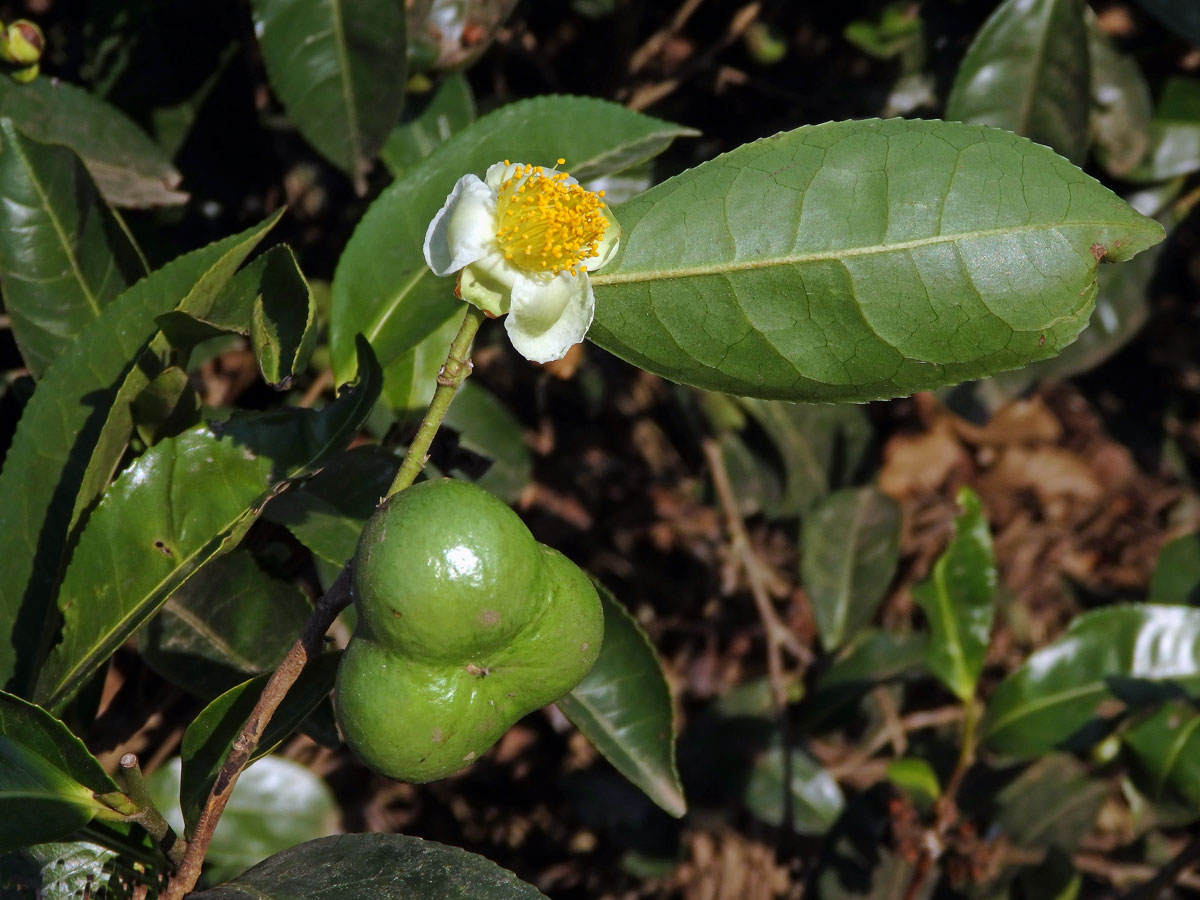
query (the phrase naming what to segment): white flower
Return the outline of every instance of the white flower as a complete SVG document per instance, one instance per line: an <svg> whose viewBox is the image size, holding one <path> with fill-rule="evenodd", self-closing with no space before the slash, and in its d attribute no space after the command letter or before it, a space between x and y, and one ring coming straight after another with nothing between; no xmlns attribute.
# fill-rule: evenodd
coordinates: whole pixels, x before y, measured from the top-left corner
<svg viewBox="0 0 1200 900"><path fill-rule="evenodd" d="M461 177L426 231L424 258L436 276L459 272L457 294L493 316L507 315L506 328L513 346L528 359L542 363L561 358L571 346L583 340L594 316L594 298L587 274L608 262L618 249L620 228L599 193L588 192L564 172L505 161L489 167L483 180L472 174Z"/></svg>

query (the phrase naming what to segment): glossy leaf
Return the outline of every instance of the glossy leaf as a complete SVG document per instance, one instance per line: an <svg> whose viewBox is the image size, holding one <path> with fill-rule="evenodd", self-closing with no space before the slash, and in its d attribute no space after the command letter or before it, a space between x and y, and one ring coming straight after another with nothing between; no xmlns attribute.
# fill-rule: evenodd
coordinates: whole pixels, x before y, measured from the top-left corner
<svg viewBox="0 0 1200 900"><path fill-rule="evenodd" d="M275 669L299 634L312 608L296 585L264 573L250 553L240 549L214 560L172 593L157 615L138 634L139 653L144 661L159 674L193 694L210 698L253 676Z"/></svg>
<svg viewBox="0 0 1200 900"><path fill-rule="evenodd" d="M1086 768L1073 757L1061 754L1051 754L1038 760L997 793L996 821L1016 846L1027 848L1056 848L1071 853L1091 830L1108 795L1108 787L1103 780L1090 777Z"/></svg>
<svg viewBox="0 0 1200 900"><path fill-rule="evenodd" d="M1161 548L1151 579L1147 601L1156 604L1176 604L1200 607L1200 533L1192 533L1172 540Z"/></svg>
<svg viewBox="0 0 1200 900"><path fill-rule="evenodd" d="M258 700L270 676L265 674L232 688L211 702L193 721L184 734L181 750L183 764L179 797L187 832L189 836L232 745ZM297 729L305 719L332 691L341 652L325 653L306 666L270 721L251 760L266 756Z"/></svg>
<svg viewBox="0 0 1200 900"><path fill-rule="evenodd" d="M687 808L675 761L675 734L670 693L654 649L632 616L606 590L599 588L605 615L605 633L600 655L592 670L574 690L557 702L558 707L618 770L672 817L682 817Z"/></svg>
<svg viewBox="0 0 1200 900"><path fill-rule="evenodd" d="M488 166L504 158L535 163L566 159L569 172L582 181L621 170L660 153L674 138L695 132L597 99L565 96L547 96L511 103L466 127L383 192L360 222L339 262L333 284L330 335L335 374L340 382L353 374L355 333L366 335L385 369L462 308L453 295L453 279L434 277L427 268L422 250L426 229L458 179L466 173L482 174Z"/></svg>
<svg viewBox="0 0 1200 900"><path fill-rule="evenodd" d="M278 218L188 254L159 269L115 298L48 371L24 411L0 473L0 557L7 561L0 569L0 627L11 636L11 644L0 645L0 680L13 684L21 694L28 690L56 623L52 591L65 563L63 555L73 523L103 489L125 448L131 424L128 406L149 381L148 368L133 365L158 331L155 317L179 307L201 309L224 287L236 268Z"/></svg>
<svg viewBox="0 0 1200 900"><path fill-rule="evenodd" d="M927 808L942 794L937 774L927 760L914 757L892 759L887 765L887 778L923 808Z"/></svg>
<svg viewBox="0 0 1200 900"><path fill-rule="evenodd" d="M279 756L267 756L260 759L241 774L218 823L205 858L205 874L210 883L233 878L272 855L300 843L335 833L339 811L331 791L320 777L300 764ZM177 757L147 778L152 798L171 826L180 834L185 826L178 804L182 760Z"/></svg>
<svg viewBox="0 0 1200 900"><path fill-rule="evenodd" d="M340 569L353 554L364 525L388 490L402 461L396 455L377 446L365 445L350 450L331 459L316 475L272 500L265 513L267 519L288 527L297 538L316 555Z"/></svg>
<svg viewBox="0 0 1200 900"><path fill-rule="evenodd" d="M103 805L93 798L92 792L29 748L5 735L0 735L0 851L8 851L32 842L62 839L87 824Z"/></svg>
<svg viewBox="0 0 1200 900"><path fill-rule="evenodd" d="M1149 130L1153 107L1149 86L1136 61L1130 56L1120 52L1089 10L1085 19L1091 75L1091 101L1090 129L1097 157L1111 174L1119 177L1127 173L1141 160L1149 145Z"/></svg>
<svg viewBox="0 0 1200 900"><path fill-rule="evenodd" d="M818 503L804 519L801 544L801 576L811 604L818 631L827 651L842 646L871 620L891 581L899 558L900 510L896 502L873 487L838 491Z"/></svg>
<svg viewBox="0 0 1200 900"><path fill-rule="evenodd" d="M226 884L195 894L195 900L243 900L247 897L272 897L276 900L343 900L369 897L373 900L545 900L544 895L486 859L462 850L409 836L393 834L361 834L329 837L305 843L279 853Z"/></svg>
<svg viewBox="0 0 1200 900"><path fill-rule="evenodd" d="M453 135L472 122L475 117L474 99L467 78L461 73L455 73L442 80L427 97L414 97L410 95L402 122L392 129L380 152L380 157L395 178L431 154Z"/></svg>
<svg viewBox="0 0 1200 900"><path fill-rule="evenodd" d="M112 486L90 517L68 566L57 602L63 614L62 640L53 650L39 678L36 696L49 708L61 704L201 566L235 547L271 495L288 481L307 473L338 451L352 438L378 398L380 375L364 342L359 342L364 352L361 382L321 411L297 410L234 419L219 425L199 427L155 446L136 460Z"/></svg>
<svg viewBox="0 0 1200 900"><path fill-rule="evenodd" d="M1053 152L1011 134L979 126L933 121L875 120L808 126L748 144L668 180L615 210L624 230L619 258L592 277L597 303L591 339L634 364L671 379L728 392L797 400L866 401L974 378L1052 355L1073 340L1092 312L1097 258L1126 259L1161 240L1163 230Z"/></svg>
<svg viewBox="0 0 1200 900"><path fill-rule="evenodd" d="M1122 734L1122 741L1134 756L1140 775L1139 784L1151 799L1183 805L1195 815L1200 816L1200 716L1190 704L1172 703L1164 705L1147 718Z"/></svg>
<svg viewBox="0 0 1200 900"><path fill-rule="evenodd" d="M24 361L37 378L110 301L145 272L137 250L127 232L100 197L81 162L69 149L34 143L20 134L10 120L0 120L0 229L7 237L0 245L0 275L3 279L3 303L11 318L11 327Z"/></svg>
<svg viewBox="0 0 1200 900"><path fill-rule="evenodd" d="M470 480L510 503L514 503L532 479L532 461L522 426L500 401L485 388L469 381L461 387L444 419L444 426L458 433L456 448L456 464L449 467L446 473Z"/></svg>
<svg viewBox="0 0 1200 900"><path fill-rule="evenodd" d="M18 85L6 78L0 81L0 117L10 118L21 132L37 142L67 146L81 158L104 198L112 205L124 207L150 207L185 203L189 195L175 190L182 178L165 152L121 112L83 89L59 80L42 77L27 85Z"/></svg>
<svg viewBox="0 0 1200 900"><path fill-rule="evenodd" d="M993 12L974 39L956 75L947 104L946 119L1004 128L1049 146L1079 165L1086 158L1088 146L1089 77L1088 44L1082 0L1006 0Z"/></svg>
<svg viewBox="0 0 1200 900"><path fill-rule="evenodd" d="M965 701L973 696L989 641L995 608L996 570L989 527L977 496L967 488L962 488L957 496L961 512L955 521L955 537L937 561L929 578L913 588L913 596L928 620L931 632L925 658L930 669L956 696Z"/></svg>
<svg viewBox="0 0 1200 900"><path fill-rule="evenodd" d="M1127 177L1132 180L1158 181L1189 174L1200 169L1200 79L1178 77L1167 80L1150 126L1149 135L1149 147L1141 163L1128 173Z"/></svg>
<svg viewBox="0 0 1200 900"><path fill-rule="evenodd" d="M279 389L286 389L294 376L305 370L317 339L316 309L311 290L290 248L280 247L268 256L262 274L259 292L252 307L249 330L253 349L265 381Z"/></svg>
<svg viewBox="0 0 1200 900"><path fill-rule="evenodd" d="M255 27L271 84L304 137L351 178L360 194L365 191L365 171L399 117L403 107L406 76L405 10L402 0L358 0L350 5L338 0L253 0Z"/></svg>
<svg viewBox="0 0 1200 900"><path fill-rule="evenodd" d="M827 833L842 812L845 802L840 788L832 776L804 751L794 747L791 753L791 800L794 831L807 835L819 835ZM784 817L784 772L782 747L774 746L761 755L753 767L744 797L745 805L755 817L772 826L782 825Z"/></svg>
<svg viewBox="0 0 1200 900"><path fill-rule="evenodd" d="M47 761L73 780L100 794L116 791L118 787L95 758L65 724L41 707L8 693L0 692L0 734L19 743Z"/></svg>
<svg viewBox="0 0 1200 900"><path fill-rule="evenodd" d="M437 378L445 362L447 351L461 325L461 318L452 315L416 345L385 367L383 396L389 407L401 421L419 422L435 391Z"/></svg>
<svg viewBox="0 0 1200 900"><path fill-rule="evenodd" d="M1088 736L1083 730L1103 709L1118 699L1118 692L1131 681L1172 685L1188 690L1200 689L1200 608L1148 605L1114 605L1084 613L1075 619L1063 637L1034 653L1022 666L1000 684L989 703L982 731L987 746L999 753L1015 755L1039 754Z"/></svg>

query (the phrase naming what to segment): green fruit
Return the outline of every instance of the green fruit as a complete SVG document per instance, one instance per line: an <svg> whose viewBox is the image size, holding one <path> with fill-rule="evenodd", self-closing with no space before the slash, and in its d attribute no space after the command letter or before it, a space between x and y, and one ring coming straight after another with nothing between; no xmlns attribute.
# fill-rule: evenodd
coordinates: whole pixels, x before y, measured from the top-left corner
<svg viewBox="0 0 1200 900"><path fill-rule="evenodd" d="M423 782L447 776L469 765L520 717L559 698L581 681L597 658L603 634L603 616L598 596L587 575L558 552L537 542L511 508L479 487L461 481L439 480L416 485L393 496L371 518L361 536L353 563L357 627L339 666L336 693L336 715L348 746L369 766L400 781Z"/></svg>

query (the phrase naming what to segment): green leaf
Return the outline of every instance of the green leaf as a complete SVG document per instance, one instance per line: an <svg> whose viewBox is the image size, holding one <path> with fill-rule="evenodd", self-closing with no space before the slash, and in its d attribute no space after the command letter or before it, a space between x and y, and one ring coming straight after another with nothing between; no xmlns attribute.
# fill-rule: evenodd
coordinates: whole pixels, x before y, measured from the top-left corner
<svg viewBox="0 0 1200 900"><path fill-rule="evenodd" d="M148 207L186 203L189 195L175 190L181 179L166 153L120 111L82 89L59 80L42 77L27 85L19 85L6 78L0 81L0 117L10 118L22 133L39 143L65 145L80 157L107 202L119 207Z"/></svg>
<svg viewBox="0 0 1200 900"><path fill-rule="evenodd" d="M846 804L840 788L830 774L800 748L793 748L791 752L791 772L790 787L794 831L807 835L819 835L827 833L841 813ZM746 806L755 817L770 825L779 826L784 822L784 760L782 747L777 745L770 748L756 760L745 790L744 799Z"/></svg>
<svg viewBox="0 0 1200 900"><path fill-rule="evenodd" d="M453 135L472 122L475 117L475 104L468 80L462 73L454 73L443 80L427 96L415 98L410 94L402 122L392 129L379 154L394 178L398 178L410 168L431 154Z"/></svg>
<svg viewBox="0 0 1200 900"><path fill-rule="evenodd" d="M368 897L374 900L546 900L541 893L488 860L462 850L409 836L392 834L339 835L308 842L275 855L229 883L194 895L195 900L244 900L248 897L270 897L276 900L343 900Z"/></svg>
<svg viewBox="0 0 1200 900"><path fill-rule="evenodd" d="M422 250L426 229L458 179L469 172L481 175L492 164L505 158L532 163L551 163L559 157L567 158L570 174L584 181L629 167L662 151L674 138L695 132L597 99L565 96L545 96L506 105L462 130L380 195L360 222L338 264L333 283L330 335L335 374L340 382L353 375L355 334L365 334L385 369L462 308L453 295L453 280L435 278L426 266Z"/></svg>
<svg viewBox="0 0 1200 900"><path fill-rule="evenodd" d="M41 707L8 693L0 692L0 734L21 744L53 765L73 780L100 794L116 791L118 787L95 758L65 724Z"/></svg>
<svg viewBox="0 0 1200 900"><path fill-rule="evenodd" d="M1087 157L1090 86L1087 33L1082 0L1006 0L993 12L974 39L956 75L947 104L946 119L1004 128L1049 146L1079 165Z"/></svg>
<svg viewBox="0 0 1200 900"><path fill-rule="evenodd" d="M5 309L11 317L11 328L25 363L37 378L100 313L103 307L145 272L136 247L120 222L102 200L78 158L69 149L34 143L21 135L10 120L0 118L0 229L7 237L0 245L0 271Z"/></svg>
<svg viewBox="0 0 1200 900"><path fill-rule="evenodd" d="M248 551L238 549L208 564L169 597L158 614L138 634L138 649L144 661L163 677L195 695L212 698L248 678L275 669L299 634L312 608L296 585L265 573Z"/></svg>
<svg viewBox="0 0 1200 900"><path fill-rule="evenodd" d="M590 336L597 344L637 365L674 380L727 392L796 400L865 401L975 378L1052 355L1073 340L1092 312L1098 259L1123 260L1162 240L1163 229L1051 151L1011 134L980 126L934 121L874 120L808 126L748 144L673 178L614 210L624 229L618 259L592 277L597 312Z"/></svg>
<svg viewBox="0 0 1200 900"><path fill-rule="evenodd" d="M887 779L907 794L925 810L941 795L941 789L937 775L928 761L921 758L908 757L893 759L887 763Z"/></svg>
<svg viewBox="0 0 1200 900"><path fill-rule="evenodd" d="M254 352L265 380L278 389L286 389L294 376L305 371L317 339L316 308L312 292L290 248L281 247L268 254L262 273L259 292L252 307L249 331Z"/></svg>
<svg viewBox="0 0 1200 900"><path fill-rule="evenodd" d="M1167 80L1149 129L1149 148L1141 162L1126 174L1128 179L1143 181L1158 181L1189 174L1200 169L1200 79L1176 77Z"/></svg>
<svg viewBox="0 0 1200 900"><path fill-rule="evenodd" d="M631 615L602 586L598 586L605 614L605 633L600 655L592 670L574 690L557 702L558 707L617 769L669 815L682 817L687 808L675 761L675 734L670 693L652 645Z"/></svg>
<svg viewBox="0 0 1200 900"><path fill-rule="evenodd" d="M955 522L955 537L937 561L929 578L913 588L913 596L929 621L931 635L925 658L927 666L960 700L967 701L973 697L989 641L994 615L996 572L991 536L977 496L967 488L962 488L957 496L961 511Z"/></svg>
<svg viewBox="0 0 1200 900"><path fill-rule="evenodd" d="M179 797L189 837L233 743L258 700L271 674L265 674L232 688L211 702L193 721L184 734L181 750L183 764ZM341 651L324 654L307 665L272 717L251 759L255 760L267 755L296 730L305 719L332 692Z"/></svg>
<svg viewBox="0 0 1200 900"><path fill-rule="evenodd" d="M1083 729L1119 696L1117 692L1131 680L1193 690L1200 689L1200 609L1178 606L1116 605L1083 613L1074 620L1062 638L1032 654L1025 664L1001 683L989 702L982 730L987 746L996 752L1013 755L1034 755L1090 737Z"/></svg>
<svg viewBox="0 0 1200 900"><path fill-rule="evenodd" d="M69 534L80 515L103 490L124 451L132 423L129 406L149 381L154 368L142 353L157 333L156 317L178 307L201 311L225 285L235 269L277 220L277 216L258 226L181 257L138 282L114 299L47 372L24 411L0 474L0 557L7 561L0 569L0 630L11 635L11 642L0 646L0 679L22 694L30 688L58 620L52 608L54 586L61 576Z"/></svg>
<svg viewBox="0 0 1200 900"><path fill-rule="evenodd" d="M354 554L363 527L389 489L401 462L395 455L377 446L363 445L334 457L314 476L272 500L266 509L265 518L289 528L296 538L320 558L340 569Z"/></svg>
<svg viewBox="0 0 1200 900"><path fill-rule="evenodd" d="M1057 848L1071 854L1092 828L1110 790L1103 780L1089 777L1085 767L1070 755L1052 754L1036 761L996 795L996 822L1016 845L1023 848Z"/></svg>
<svg viewBox="0 0 1200 900"><path fill-rule="evenodd" d="M849 477L859 465L872 436L870 425L861 409L846 405L840 406L799 404L740 397L738 402L765 433L778 457L784 481L784 492L777 502L764 502L764 511L771 516L783 517L801 514L816 501Z"/></svg>
<svg viewBox="0 0 1200 900"><path fill-rule="evenodd" d="M350 5L338 0L253 0L255 27L271 84L305 139L349 176L360 194L365 192L365 173L403 109L406 74L405 8L402 0L358 0Z"/></svg>
<svg viewBox="0 0 1200 900"><path fill-rule="evenodd" d="M363 352L361 381L320 412L296 409L234 419L219 425L203 426L164 441L137 459L112 486L90 517L68 567L57 601L63 614L63 634L39 676L36 695L48 708L60 705L197 570L212 559L234 548L274 492L321 464L352 438L378 398L380 375L365 342L359 342Z"/></svg>
<svg viewBox="0 0 1200 900"><path fill-rule="evenodd" d="M514 503L532 479L532 462L521 425L502 403L486 389L468 380L459 390L443 421L443 426L458 432L457 448L460 457L456 465L450 465L447 474L473 481L509 503ZM472 461L461 458L463 452L473 455L485 468L481 475Z"/></svg>
<svg viewBox="0 0 1200 900"><path fill-rule="evenodd" d="M30 843L63 838L87 824L104 805L93 798L92 792L29 748L5 735L0 735L0 852L15 849Z"/></svg>
<svg viewBox="0 0 1200 900"><path fill-rule="evenodd" d="M838 491L818 503L804 519L801 544L801 577L811 603L818 631L827 651L839 647L855 636L872 618L892 579L899 558L900 510L894 500L872 487Z"/></svg>
<svg viewBox="0 0 1200 900"><path fill-rule="evenodd" d="M437 378L445 362L448 349L461 326L461 318L452 315L416 345L389 364L384 371L385 382L383 396L388 406L401 421L419 421L430 402L437 386Z"/></svg>
<svg viewBox="0 0 1200 900"><path fill-rule="evenodd" d="M234 878L271 855L300 843L335 833L340 813L331 791L321 778L300 764L279 756L265 756L241 774L217 825L205 858L205 875L210 883ZM178 803L182 760L177 757L147 778L153 800L177 833L183 831L183 819Z"/></svg>
<svg viewBox="0 0 1200 900"><path fill-rule="evenodd" d="M1139 786L1152 799L1181 805L1194 815L1200 816L1200 715L1189 705L1181 703L1168 703L1147 718L1122 734L1122 740L1135 759Z"/></svg>
<svg viewBox="0 0 1200 900"><path fill-rule="evenodd" d="M1191 606L1200 606L1200 533L1192 533L1172 540L1161 548L1151 579L1147 601L1156 604L1177 604Z"/></svg>
<svg viewBox="0 0 1200 900"><path fill-rule="evenodd" d="M1141 160L1149 145L1149 130L1153 107L1149 86L1135 59L1119 51L1088 9L1085 18L1091 73L1091 99L1090 128L1097 157L1111 175L1120 177L1129 172Z"/></svg>

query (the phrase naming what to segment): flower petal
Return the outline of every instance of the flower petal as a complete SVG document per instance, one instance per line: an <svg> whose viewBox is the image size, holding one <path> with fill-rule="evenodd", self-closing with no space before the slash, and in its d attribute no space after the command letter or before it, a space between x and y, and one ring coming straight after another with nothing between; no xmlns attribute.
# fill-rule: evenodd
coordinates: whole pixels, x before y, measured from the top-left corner
<svg viewBox="0 0 1200 900"><path fill-rule="evenodd" d="M469 173L458 180L441 210L437 213L427 229L424 245L424 256L431 270L438 276L452 273L481 258L492 249L495 241L496 196L493 190L475 175Z"/></svg>
<svg viewBox="0 0 1200 900"><path fill-rule="evenodd" d="M584 261L585 269L589 272L597 270L612 259L619 247L621 234L621 226L612 213L607 203L602 210L607 222L606 230L599 243L597 254Z"/></svg>
<svg viewBox="0 0 1200 900"><path fill-rule="evenodd" d="M570 347L583 340L592 321L594 312L594 295L586 275L575 275L565 272L551 279L521 277L513 284L511 304L505 325L514 348L529 360L542 363L562 358Z"/></svg>

